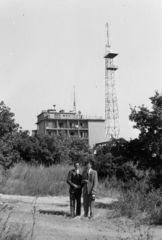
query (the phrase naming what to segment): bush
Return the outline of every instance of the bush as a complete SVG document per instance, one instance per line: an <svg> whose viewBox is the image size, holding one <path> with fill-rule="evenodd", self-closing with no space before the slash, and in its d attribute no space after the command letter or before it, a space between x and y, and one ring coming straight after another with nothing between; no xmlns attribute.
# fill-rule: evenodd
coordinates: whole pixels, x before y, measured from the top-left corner
<svg viewBox="0 0 162 240"><path fill-rule="evenodd" d="M117 212L117 215L121 216L125 216L132 219L137 219L141 221L153 224L162 224L162 192L160 189L156 190L156 189L149 191L148 192L149 187L145 180L141 180L141 181L134 182L134 181L128 183L132 186L131 187L125 191L120 191L120 197L117 199L120 200L116 203L115 208Z"/></svg>

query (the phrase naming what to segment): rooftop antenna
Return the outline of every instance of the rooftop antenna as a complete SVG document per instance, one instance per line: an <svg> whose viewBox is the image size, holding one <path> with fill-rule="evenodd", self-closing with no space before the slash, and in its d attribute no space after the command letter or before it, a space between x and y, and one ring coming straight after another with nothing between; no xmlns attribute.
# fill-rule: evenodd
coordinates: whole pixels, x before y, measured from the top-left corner
<svg viewBox="0 0 162 240"><path fill-rule="evenodd" d="M73 112L76 113L76 106L75 93L75 85L74 87L74 95L73 108Z"/></svg>
<svg viewBox="0 0 162 240"><path fill-rule="evenodd" d="M55 105L53 105L54 109L54 111L56 111L55 107L57 106Z"/></svg>

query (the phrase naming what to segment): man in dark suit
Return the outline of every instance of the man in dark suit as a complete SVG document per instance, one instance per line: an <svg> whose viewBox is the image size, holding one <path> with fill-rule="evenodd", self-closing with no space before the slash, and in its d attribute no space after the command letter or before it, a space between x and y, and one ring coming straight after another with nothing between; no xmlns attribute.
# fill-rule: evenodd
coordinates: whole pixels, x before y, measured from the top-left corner
<svg viewBox="0 0 162 240"><path fill-rule="evenodd" d="M79 164L80 163L76 162L74 164L74 169L69 171L68 178L67 177L67 182L70 186L69 192L70 196L70 212L72 217L75 217L75 212L76 214L76 216L80 216L81 212L81 201L82 183L82 174L81 176L79 168ZM75 210L76 208L76 212Z"/></svg>
<svg viewBox="0 0 162 240"><path fill-rule="evenodd" d="M83 189L83 197L84 213L84 217L88 217L88 213L90 209L90 218L93 218L94 214L94 205L96 190L98 182L98 176L96 171L92 169L92 164L91 162L87 162L86 165L86 169L83 171L82 176L82 183L84 184Z"/></svg>

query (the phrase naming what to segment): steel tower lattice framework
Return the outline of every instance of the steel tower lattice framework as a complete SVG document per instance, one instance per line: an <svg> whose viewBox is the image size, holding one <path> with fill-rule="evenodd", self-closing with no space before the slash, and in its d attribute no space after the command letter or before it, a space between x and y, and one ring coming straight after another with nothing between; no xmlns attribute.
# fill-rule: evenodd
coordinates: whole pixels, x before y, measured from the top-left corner
<svg viewBox="0 0 162 240"><path fill-rule="evenodd" d="M105 61L105 140L108 141L112 138L119 138L120 136L119 117L118 106L116 93L115 86L115 72L118 68L118 67L114 65L113 60L118 54L111 51L111 47L109 41L108 23L106 24L107 32L107 42L105 48L105 57L104 55Z"/></svg>

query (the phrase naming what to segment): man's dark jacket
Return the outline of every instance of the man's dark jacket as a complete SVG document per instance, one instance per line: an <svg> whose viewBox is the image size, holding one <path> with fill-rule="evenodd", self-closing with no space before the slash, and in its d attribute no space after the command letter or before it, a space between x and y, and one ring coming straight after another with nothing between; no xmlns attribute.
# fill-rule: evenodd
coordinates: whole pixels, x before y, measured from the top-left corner
<svg viewBox="0 0 162 240"><path fill-rule="evenodd" d="M78 175L75 169L72 170L70 170L68 175L67 182L70 186L69 192L72 193L74 192L79 193L81 194L82 188L82 176L79 171ZM81 187L80 189L74 188L74 185L80 185Z"/></svg>

